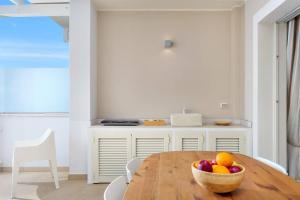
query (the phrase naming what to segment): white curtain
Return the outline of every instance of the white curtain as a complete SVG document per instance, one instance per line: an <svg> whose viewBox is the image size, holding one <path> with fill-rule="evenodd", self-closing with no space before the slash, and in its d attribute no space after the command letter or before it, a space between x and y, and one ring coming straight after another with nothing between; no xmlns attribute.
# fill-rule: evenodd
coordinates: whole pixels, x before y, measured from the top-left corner
<svg viewBox="0 0 300 200"><path fill-rule="evenodd" d="M288 84L287 93L287 108L288 112L287 127L288 156L288 167L289 175L294 178L300 180L300 17L298 17L288 22L288 33L287 56L287 77Z"/></svg>

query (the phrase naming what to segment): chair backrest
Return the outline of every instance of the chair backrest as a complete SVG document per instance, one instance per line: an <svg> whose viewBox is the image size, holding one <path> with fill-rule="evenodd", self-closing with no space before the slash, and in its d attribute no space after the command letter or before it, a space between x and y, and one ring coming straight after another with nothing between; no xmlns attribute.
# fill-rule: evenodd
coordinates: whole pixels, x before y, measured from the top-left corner
<svg viewBox="0 0 300 200"><path fill-rule="evenodd" d="M54 134L52 130L48 128L43 135L39 137L36 141L38 144L50 143L54 142Z"/></svg>
<svg viewBox="0 0 300 200"><path fill-rule="evenodd" d="M49 127L44 133L41 137L40 135L40 138L38 140L42 143L46 141L48 138L49 140L49 136L50 138L53 133L53 132Z"/></svg>
<svg viewBox="0 0 300 200"><path fill-rule="evenodd" d="M139 158L135 158L131 160L127 163L126 168L127 176L129 183L132 179L134 174L137 170L141 164L142 162Z"/></svg>
<svg viewBox="0 0 300 200"><path fill-rule="evenodd" d="M126 181L126 177L124 176L120 176L111 182L107 187L104 193L104 200L122 200L124 196L127 186Z"/></svg>
<svg viewBox="0 0 300 200"><path fill-rule="evenodd" d="M282 173L287 175L287 170L285 168L278 164L274 162L264 158L260 157L255 157L255 159L264 163L265 164L270 166L271 167L272 167L277 170L281 172L282 172Z"/></svg>

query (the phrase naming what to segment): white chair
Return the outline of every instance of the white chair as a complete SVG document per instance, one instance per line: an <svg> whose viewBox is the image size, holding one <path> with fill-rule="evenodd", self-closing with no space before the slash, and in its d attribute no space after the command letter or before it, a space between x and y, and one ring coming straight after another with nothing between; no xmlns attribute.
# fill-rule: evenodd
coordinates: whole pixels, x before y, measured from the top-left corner
<svg viewBox="0 0 300 200"><path fill-rule="evenodd" d="M127 163L126 168L128 182L130 182L132 179L134 174L137 170L141 164L142 162L139 158L135 158L131 160Z"/></svg>
<svg viewBox="0 0 300 200"><path fill-rule="evenodd" d="M125 176L120 176L111 182L107 187L104 193L104 200L122 200L124 196L125 192L127 188L127 184L126 181L127 181Z"/></svg>
<svg viewBox="0 0 300 200"><path fill-rule="evenodd" d="M56 157L55 142L54 134L51 129L47 129L45 133L39 138L35 140L29 141L24 141L16 142L14 148L12 164L12 197L15 197L15 189L16 189L19 172L19 168L21 163L25 162L43 160L48 160L51 170L52 175L54 179L56 189L60 188L59 187L57 167Z"/></svg>
<svg viewBox="0 0 300 200"><path fill-rule="evenodd" d="M288 175L287 170L285 168L278 164L274 162L264 158L260 157L255 157L256 160L260 161L269 166L283 173L284 174Z"/></svg>

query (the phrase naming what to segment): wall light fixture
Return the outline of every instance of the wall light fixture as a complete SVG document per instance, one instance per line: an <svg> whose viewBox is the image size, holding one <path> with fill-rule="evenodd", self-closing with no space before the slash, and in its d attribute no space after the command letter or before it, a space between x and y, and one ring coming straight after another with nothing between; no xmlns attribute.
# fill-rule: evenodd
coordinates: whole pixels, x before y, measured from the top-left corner
<svg viewBox="0 0 300 200"><path fill-rule="evenodd" d="M165 40L164 43L164 47L167 48L172 48L174 45L174 41L170 40Z"/></svg>

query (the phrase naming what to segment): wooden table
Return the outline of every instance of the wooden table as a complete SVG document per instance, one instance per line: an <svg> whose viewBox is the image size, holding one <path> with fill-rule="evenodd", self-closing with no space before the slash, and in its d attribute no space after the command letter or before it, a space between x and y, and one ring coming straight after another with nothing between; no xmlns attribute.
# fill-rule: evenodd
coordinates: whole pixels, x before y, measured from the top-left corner
<svg viewBox="0 0 300 200"><path fill-rule="evenodd" d="M193 161L205 159L211 159L215 158L216 152L165 152L160 154L155 154L146 159L134 176L127 189L124 199L129 200L205 200L224 199L228 200L232 199L251 200L269 200L294 199L300 200L300 183L272 168L252 158L239 154L234 154L235 160L246 168L245 176L243 181L239 188L233 192L225 194L216 194L208 191L200 186L195 182L191 172L191 164Z"/></svg>

